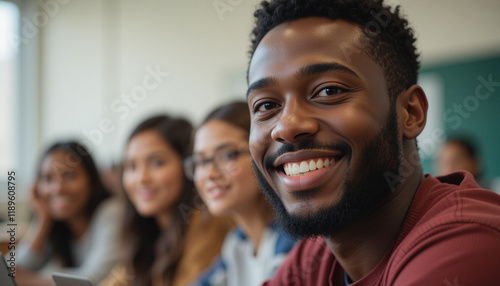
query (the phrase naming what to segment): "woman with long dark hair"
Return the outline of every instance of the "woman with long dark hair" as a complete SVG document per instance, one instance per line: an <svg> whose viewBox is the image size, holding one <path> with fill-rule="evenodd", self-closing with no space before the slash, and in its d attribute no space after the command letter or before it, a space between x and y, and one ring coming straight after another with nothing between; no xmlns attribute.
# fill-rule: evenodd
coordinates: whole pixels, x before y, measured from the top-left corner
<svg viewBox="0 0 500 286"><path fill-rule="evenodd" d="M191 124L184 119L172 118L165 116L155 116L144 121L132 131L127 143L123 168L122 181L127 199L126 213L124 218L123 237L123 249L125 253L122 265L116 268L102 285L185 285L197 276L199 272L209 265L210 261L219 251L224 236L230 227L213 220L208 217L204 220L201 214L202 204L197 203L192 181L188 180L184 174L182 163L184 156L189 153L189 143L192 130Z"/></svg>
<svg viewBox="0 0 500 286"><path fill-rule="evenodd" d="M210 211L215 216L231 216L238 226L225 238L220 258L214 262L212 267L201 276L195 285L242 286L254 286L259 285L272 276L277 267L283 262L288 252L296 242L284 235L279 226L273 221L274 215L272 208L266 201L253 172L251 156L249 150L250 116L247 102L234 102L219 107L209 114L195 133L193 155L185 161L186 170L194 179L198 192Z"/></svg>
<svg viewBox="0 0 500 286"><path fill-rule="evenodd" d="M32 223L19 248L18 266L20 267L18 278L18 284L34 285L51 285L50 273L54 271L71 273L86 277L95 282L101 281L114 266L118 257L115 245L118 229L115 222L119 215L119 204L114 200L106 200L109 195L102 183L94 161L85 147L74 141L56 143L51 146L43 153L39 166L36 182L32 188L31 199L35 215Z"/></svg>

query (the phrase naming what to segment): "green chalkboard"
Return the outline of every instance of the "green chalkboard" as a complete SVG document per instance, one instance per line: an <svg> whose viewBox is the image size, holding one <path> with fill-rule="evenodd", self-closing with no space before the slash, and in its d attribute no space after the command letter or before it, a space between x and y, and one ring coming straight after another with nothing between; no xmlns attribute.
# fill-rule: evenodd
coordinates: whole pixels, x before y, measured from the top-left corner
<svg viewBox="0 0 500 286"><path fill-rule="evenodd" d="M434 74L439 76L443 84L444 99L442 111L442 125L447 135L463 135L470 136L477 143L482 160L483 174L487 177L500 177L500 55L491 57L451 63L442 65L424 66L421 70L421 75ZM433 158L423 158L424 171L433 173Z"/></svg>

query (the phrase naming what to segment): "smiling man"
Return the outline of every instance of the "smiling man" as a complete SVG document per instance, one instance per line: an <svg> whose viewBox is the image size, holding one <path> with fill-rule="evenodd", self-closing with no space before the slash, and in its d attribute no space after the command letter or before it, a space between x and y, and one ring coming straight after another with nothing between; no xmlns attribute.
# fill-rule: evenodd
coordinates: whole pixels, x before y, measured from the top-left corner
<svg viewBox="0 0 500 286"><path fill-rule="evenodd" d="M500 264L500 197L479 187L469 173L461 172L438 178L423 174L415 139L426 125L427 101L424 91L416 84L419 64L413 33L397 8L392 10L380 1L313 1L279 0L270 2L264 1L255 13L256 25L253 32L247 96L252 118L250 148L258 177L265 194L276 210L279 221L287 232L296 237L304 237L268 285L419 285L492 285L500 280L500 274L490 266Z"/></svg>

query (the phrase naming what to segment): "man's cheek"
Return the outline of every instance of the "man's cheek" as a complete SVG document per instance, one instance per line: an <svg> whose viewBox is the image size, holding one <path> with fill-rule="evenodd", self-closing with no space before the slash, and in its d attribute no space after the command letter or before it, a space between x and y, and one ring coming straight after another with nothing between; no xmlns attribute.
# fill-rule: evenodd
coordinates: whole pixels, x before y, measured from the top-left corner
<svg viewBox="0 0 500 286"><path fill-rule="evenodd" d="M266 153L265 152L267 148L266 146L265 137L258 129L252 127L249 140L249 145L251 154L254 161L257 162L259 169L263 168L262 167L261 165L263 161L262 155Z"/></svg>

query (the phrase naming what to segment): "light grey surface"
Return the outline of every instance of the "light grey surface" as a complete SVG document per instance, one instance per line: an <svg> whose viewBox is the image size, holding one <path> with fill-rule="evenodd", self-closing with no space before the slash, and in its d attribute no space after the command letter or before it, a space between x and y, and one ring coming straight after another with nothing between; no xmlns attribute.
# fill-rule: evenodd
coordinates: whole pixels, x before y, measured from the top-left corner
<svg viewBox="0 0 500 286"><path fill-rule="evenodd" d="M92 286L96 285L84 277L80 276L63 273L54 272L52 275L54 281L56 286Z"/></svg>

